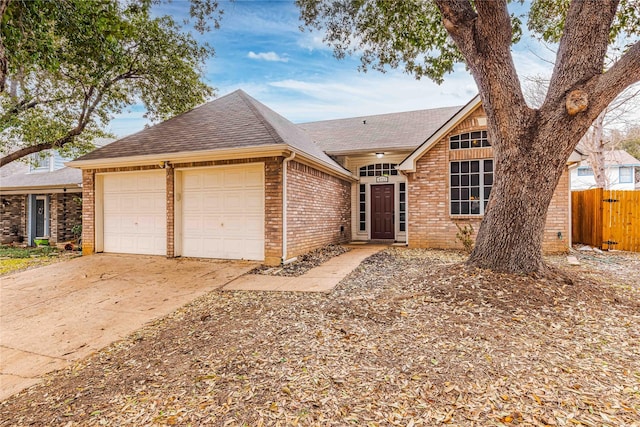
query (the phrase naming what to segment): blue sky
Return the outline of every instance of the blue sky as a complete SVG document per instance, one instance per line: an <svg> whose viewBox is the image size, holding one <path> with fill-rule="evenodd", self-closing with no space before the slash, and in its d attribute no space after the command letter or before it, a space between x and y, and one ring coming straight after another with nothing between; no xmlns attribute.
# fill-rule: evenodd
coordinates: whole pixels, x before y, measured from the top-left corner
<svg viewBox="0 0 640 427"><path fill-rule="evenodd" d="M241 1L229 2L222 0L221 5L224 10L221 28L201 36L215 48L217 54L207 62L205 69L205 81L217 89L217 95L222 96L237 89L241 89L295 123L451 106L465 104L478 92L474 81L463 65L458 65L454 73L448 75L440 86L427 79L417 80L399 70L389 70L386 74L375 71L363 73L357 71L359 61L357 57L338 60L334 58L331 49L322 43L322 34L318 32L299 31L298 10L292 1ZM522 42L513 48L514 61L521 76L551 74L551 65L541 58L551 59L553 54L530 37L524 37ZM133 106L111 122L109 129L119 137L141 130L145 123L143 107ZM160 13L169 13L175 16L186 15L189 5L188 0L174 0L168 5L164 5Z"/></svg>

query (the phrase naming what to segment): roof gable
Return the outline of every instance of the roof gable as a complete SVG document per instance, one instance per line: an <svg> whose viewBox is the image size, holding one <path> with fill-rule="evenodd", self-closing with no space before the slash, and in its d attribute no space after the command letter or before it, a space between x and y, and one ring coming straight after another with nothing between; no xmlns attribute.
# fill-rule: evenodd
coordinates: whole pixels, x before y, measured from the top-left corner
<svg viewBox="0 0 640 427"><path fill-rule="evenodd" d="M408 172L414 172L416 169L416 162L426 153L445 135L449 132L457 125L474 111L481 106L481 100L480 95L476 95L471 101L461 108L441 126L431 134L431 136L419 146L404 160L395 168Z"/></svg>

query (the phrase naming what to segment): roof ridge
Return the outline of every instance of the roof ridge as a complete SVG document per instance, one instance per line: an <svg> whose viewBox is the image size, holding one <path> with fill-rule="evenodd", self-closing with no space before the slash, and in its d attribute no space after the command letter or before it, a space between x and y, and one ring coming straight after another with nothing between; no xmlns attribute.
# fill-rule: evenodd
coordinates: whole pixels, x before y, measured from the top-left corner
<svg viewBox="0 0 640 427"><path fill-rule="evenodd" d="M448 109L457 109L458 111L466 105L460 105L441 107L434 108L420 109L405 111L395 112L376 114L347 117L332 119L319 120L300 123L297 125L306 125L327 122L334 122L339 121L354 120L366 118L371 118L388 116L397 115L404 115L412 113L424 112L431 111L442 111Z"/></svg>

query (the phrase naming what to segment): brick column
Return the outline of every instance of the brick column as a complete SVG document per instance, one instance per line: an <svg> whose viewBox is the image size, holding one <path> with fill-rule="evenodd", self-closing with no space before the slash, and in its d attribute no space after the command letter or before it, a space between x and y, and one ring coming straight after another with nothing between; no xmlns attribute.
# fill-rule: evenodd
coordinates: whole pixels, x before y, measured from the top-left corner
<svg viewBox="0 0 640 427"><path fill-rule="evenodd" d="M94 253L95 249L95 170L83 170L82 182L83 186L82 190L83 194L82 213L82 222L83 226L82 233L82 251L83 255L90 255Z"/></svg>
<svg viewBox="0 0 640 427"><path fill-rule="evenodd" d="M174 177L175 175L173 165L168 165L165 170L166 170L166 221L167 219L166 228L166 239L167 257L171 258L175 257L175 241L174 237L175 231L175 224L174 217L175 219L174 199L175 201L174 192L175 181Z"/></svg>

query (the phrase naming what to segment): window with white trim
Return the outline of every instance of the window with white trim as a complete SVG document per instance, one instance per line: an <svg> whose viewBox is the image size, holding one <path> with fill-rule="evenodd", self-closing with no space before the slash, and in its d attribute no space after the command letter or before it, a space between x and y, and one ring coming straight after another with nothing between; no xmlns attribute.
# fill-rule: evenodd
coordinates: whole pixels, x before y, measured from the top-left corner
<svg viewBox="0 0 640 427"><path fill-rule="evenodd" d="M634 168L632 167L619 167L619 183L633 183L634 181Z"/></svg>
<svg viewBox="0 0 640 427"><path fill-rule="evenodd" d="M594 172L592 168L590 167L580 167L579 169L578 167L577 174L579 176L593 176L594 174Z"/></svg>
<svg viewBox="0 0 640 427"><path fill-rule="evenodd" d="M359 231L366 231L366 184L360 184L359 187Z"/></svg>
<svg viewBox="0 0 640 427"><path fill-rule="evenodd" d="M47 151L36 153L31 154L29 163L30 165L30 172L47 172L51 171L51 159L52 155L50 151Z"/></svg>
<svg viewBox="0 0 640 427"><path fill-rule="evenodd" d="M406 231L406 202L407 204L406 197L406 183L399 183L399 231L403 232Z"/></svg>
<svg viewBox="0 0 640 427"><path fill-rule="evenodd" d="M475 160L455 161L450 163L450 209L451 215L483 215L487 205L492 187L493 181L493 160L488 159L486 160Z"/></svg>
<svg viewBox="0 0 640 427"><path fill-rule="evenodd" d="M472 132L469 132L456 135L450 136L450 149L452 150L474 148L490 147L491 145L488 140L487 135L487 131L476 131Z"/></svg>
<svg viewBox="0 0 640 427"><path fill-rule="evenodd" d="M398 170L394 168L398 165L397 164L391 163L379 163L360 167L359 172L360 177L386 176L394 176L398 175Z"/></svg>

